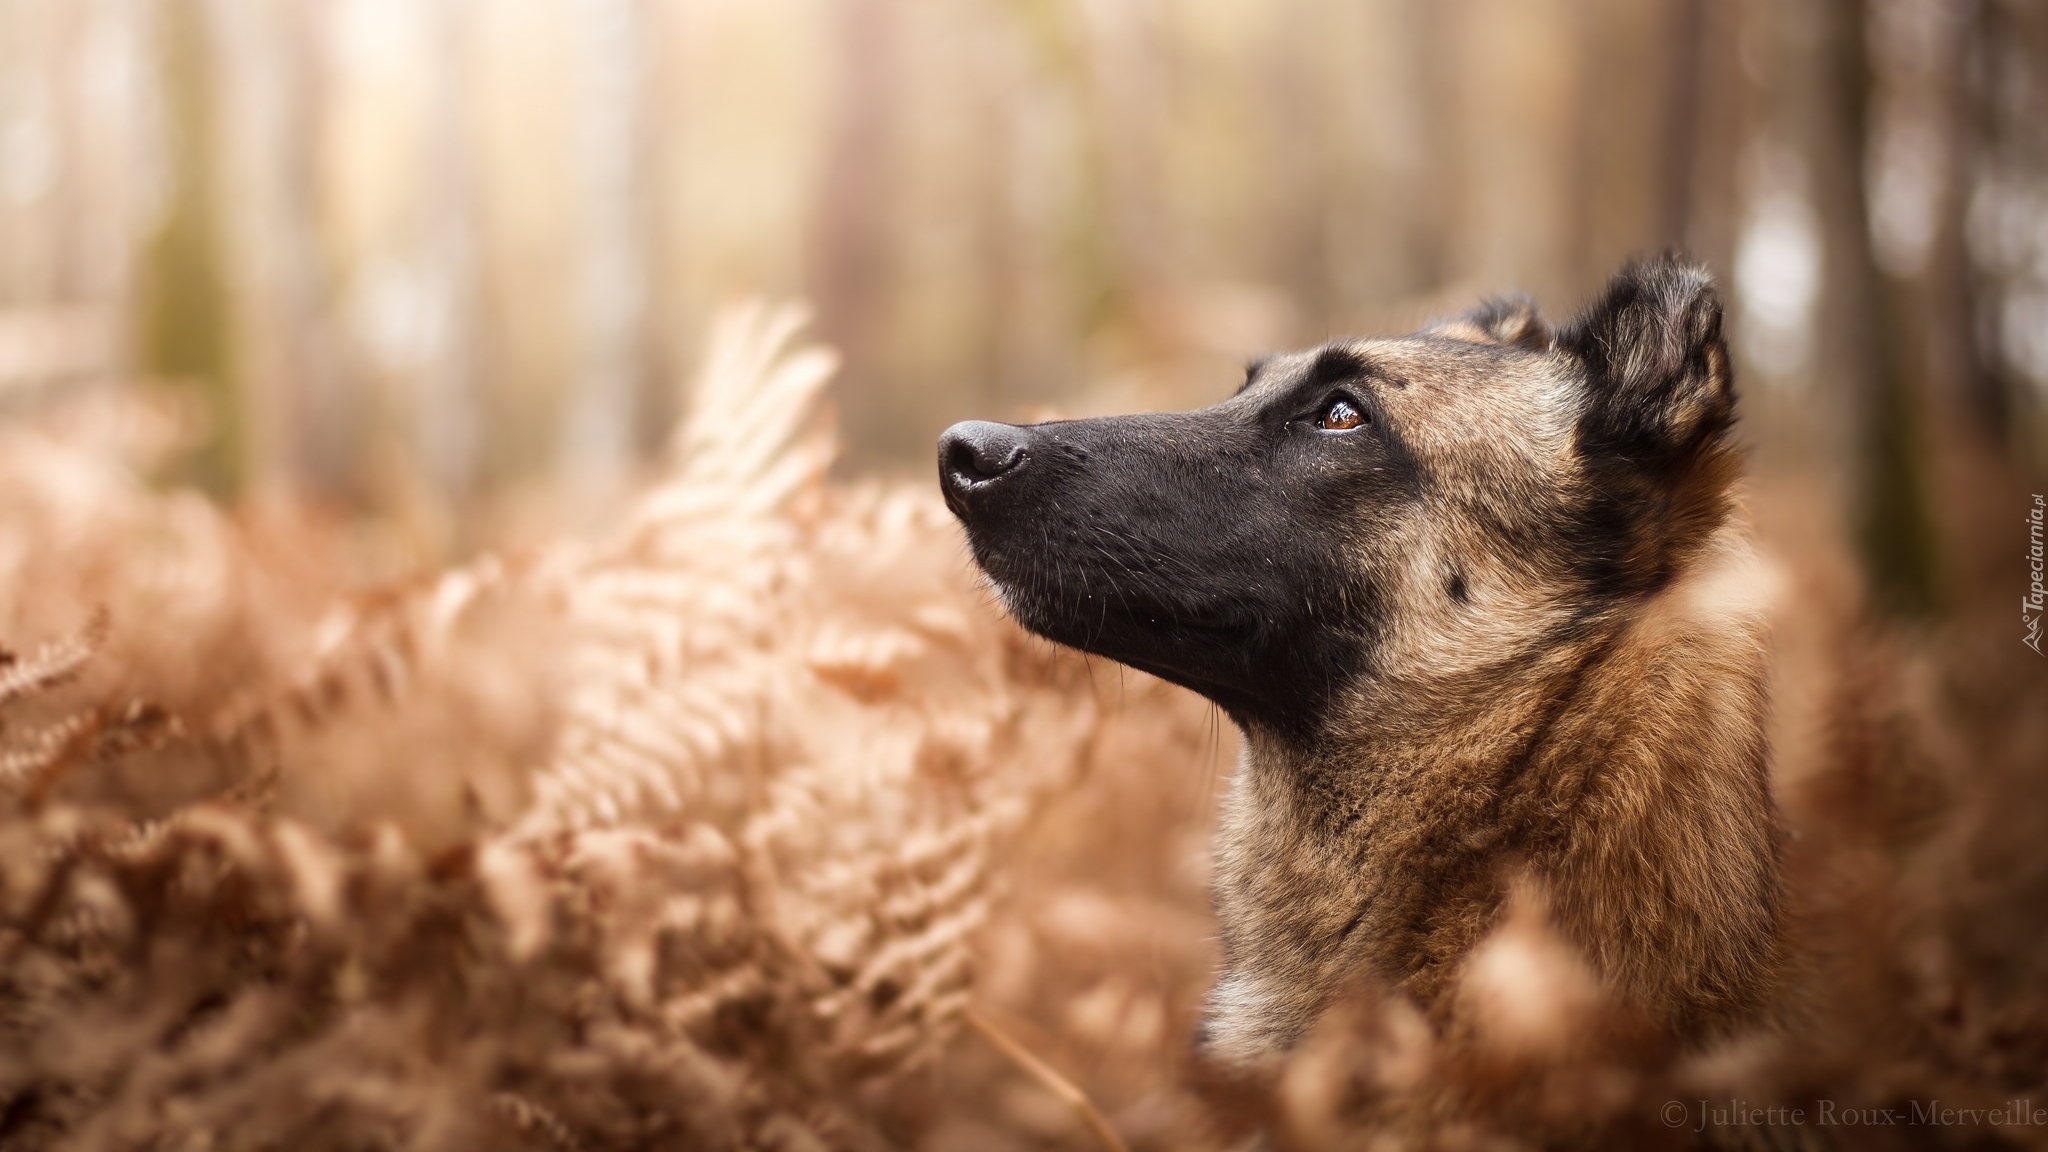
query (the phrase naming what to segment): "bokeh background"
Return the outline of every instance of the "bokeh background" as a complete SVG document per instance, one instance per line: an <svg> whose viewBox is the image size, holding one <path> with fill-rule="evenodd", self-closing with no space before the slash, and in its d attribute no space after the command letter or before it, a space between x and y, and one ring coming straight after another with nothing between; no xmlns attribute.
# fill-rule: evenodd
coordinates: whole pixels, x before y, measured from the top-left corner
<svg viewBox="0 0 2048 1152"><path fill-rule="evenodd" d="M1063 1071L1134 1148L1229 1149L1262 1123L1311 1148L1539 1141L1653 1147L1663 1100L1984 1104L2048 1098L2048 665L2024 645L2031 498L2048 490L2048 5L2035 0L0 0L0 644L0 1092L0 1143L25 1147L255 1141L304 1147L649 1147L722 1131L732 1147L1105 1148L1009 1042ZM1215 964L1206 845L1236 739L1221 713L1182 690L1025 638L977 585L932 480L932 442L950 421L1199 406L1229 394L1249 357L1341 334L1399 330L1513 290L1564 320L1627 258L1676 245L1713 267L1725 292L1774 637L1773 768L1813 999L1811 1027L1680 1059L1561 1009L1531 1064L1509 1076L1390 1008L1336 1024L1272 1098L1211 1091L1187 1045ZM502 940L499 881L531 910L557 907L563 944L540 961ZM249 883L185 903L173 864L213 861L227 843ZM1898 1147L2039 1146L2040 1127L1919 1132ZM777 358L790 328L746 298L808 302L807 334L841 356ZM725 903L768 860L797 913ZM647 991L649 903L672 898L660 998ZM1521 1002L1566 1004L1580 972L1534 965ZM462 855L538 868L474 883Z"/></svg>
<svg viewBox="0 0 2048 1152"><path fill-rule="evenodd" d="M1967 492L1941 491L1925 461L1946 442L2041 470L2048 377L2048 8L2023 0L75 0L0 0L0 409L19 411L94 387L182 388L197 442L183 473L225 498L291 499L364 527L377 574L592 517L662 442L715 308L746 295L806 299L846 362L832 408L786 418L838 421L850 443L844 469L916 474L951 420L1203 405L1226 393L1249 356L1342 333L1401 329L1490 293L1519 289L1561 319L1626 257L1676 244L1712 265L1724 284L1761 467L1781 448L1842 510L1884 600L1911 615L1942 603L1937 522Z"/></svg>

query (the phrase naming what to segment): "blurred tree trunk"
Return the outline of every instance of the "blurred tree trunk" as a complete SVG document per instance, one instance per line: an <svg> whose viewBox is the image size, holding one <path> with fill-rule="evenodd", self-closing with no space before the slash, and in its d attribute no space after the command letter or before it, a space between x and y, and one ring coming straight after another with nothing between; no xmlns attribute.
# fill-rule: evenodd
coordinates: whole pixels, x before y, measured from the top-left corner
<svg viewBox="0 0 2048 1152"><path fill-rule="evenodd" d="M1323 68L1322 49L1332 39L1331 14L1322 0L1279 0L1280 15L1258 49L1264 58L1259 69L1265 100L1263 164L1269 209L1273 219L1267 259L1273 281L1283 286L1311 332L1327 332L1338 309L1339 273L1335 266L1333 206L1345 197L1343 154L1355 149L1355 143L1333 138L1344 111L1338 93L1342 73ZM1297 38L1305 36L1314 42L1305 49Z"/></svg>
<svg viewBox="0 0 2048 1152"><path fill-rule="evenodd" d="M61 274L60 216L66 140L58 125L61 106L56 78L63 64L64 10L26 0L0 0L0 307L47 304L53 300Z"/></svg>
<svg viewBox="0 0 2048 1152"><path fill-rule="evenodd" d="M456 507L474 494L481 434L476 359L478 253L475 220L474 160L466 115L471 59L468 21L475 11L463 0L434 0L420 12L439 66L431 70L420 164L424 180L419 258L434 320L426 328L413 390L414 448L437 497Z"/></svg>
<svg viewBox="0 0 2048 1152"><path fill-rule="evenodd" d="M1448 50L1441 6L1431 0L1394 0L1382 26L1389 39L1400 38L1381 52L1406 58L1400 85L1387 94L1390 115L1403 118L1393 150L1383 146L1380 154L1391 159L1401 177L1393 228L1385 243L1395 252L1392 272L1380 290L1383 298L1408 298L1443 287L1446 275L1446 223L1441 187L1449 175L1448 153L1443 140L1445 111L1442 98L1450 83Z"/></svg>
<svg viewBox="0 0 2048 1152"><path fill-rule="evenodd" d="M953 397L968 399L974 408L985 412L1002 397L1014 403L1032 391L1027 375L1036 360L1023 338L1031 329L1019 321L1020 236L1024 223L1015 209L1016 191L1032 174L1017 170L1021 110L1002 99L993 86L977 89L969 114L975 127L976 148L972 158L971 204L977 304L967 377L937 396L938 407ZM1012 54L1020 46L991 39L979 45L983 65L999 85L1005 79L1022 88ZM1019 103L1032 95L1018 92Z"/></svg>
<svg viewBox="0 0 2048 1152"><path fill-rule="evenodd" d="M1569 10L1578 75L1568 94L1572 109L1557 129L1561 138L1557 163L1564 166L1565 209L1554 227L1566 240L1561 257L1561 305L1595 292L1622 262L1651 253L1673 242L1665 230L1674 195L1682 200L1686 192L1677 170L1689 166L1693 128L1690 113L1694 44L1677 44L1668 27L1677 16L1675 0L1583 0Z"/></svg>
<svg viewBox="0 0 2048 1152"><path fill-rule="evenodd" d="M646 177L643 100L647 22L639 0L578 0L575 21L579 36L577 197L580 210L576 299L580 351L575 386L570 395L563 458L572 476L601 489L621 478L634 460L641 439L635 429L647 383L646 307L649 266L644 194Z"/></svg>
<svg viewBox="0 0 2048 1152"><path fill-rule="evenodd" d="M1976 306L1975 335L1986 374L1982 406L2002 418L2000 441L2038 473L2048 467L2048 255L2039 239L2044 200L2040 189L2048 188L2048 7L2035 0L1983 0L1976 13L1979 29L1975 59L1970 61L1972 106L1981 128L1982 146L1973 180L1983 213L1973 212L1968 246Z"/></svg>
<svg viewBox="0 0 2048 1152"><path fill-rule="evenodd" d="M1003 350L1011 386L1005 398L1038 405L1069 394L1081 383L1079 370L1092 329L1127 312L1133 291L1124 281L1114 244L1108 152L1100 104L1108 99L1097 83L1102 48L1085 13L1066 0L1006 0L1016 33L1023 39L1023 67L1038 78L1046 126L1015 137L1006 174L1013 190L1032 189L1024 198L1012 197L1014 233L1001 240L1006 259L1019 277L1013 288L1019 310L1002 320L1013 344ZM1059 183L1063 169L1070 173L1071 184ZM999 296L998 307L1011 307Z"/></svg>
<svg viewBox="0 0 2048 1152"><path fill-rule="evenodd" d="M320 201L319 144L322 137L321 94L325 80L317 39L319 10L297 0L229 0L218 5L228 66L221 74L235 96L224 108L233 172L235 278L236 360L243 365L252 434L251 465L254 474L331 502L361 497L356 469L360 440L357 415L332 363L327 278L317 228Z"/></svg>
<svg viewBox="0 0 2048 1152"><path fill-rule="evenodd" d="M2003 447L2004 397L1981 357L1975 329L1979 305L1965 245L1970 173L1977 169L1986 133L1982 106L1967 98L1965 71L1972 53L1981 53L1982 12L1973 0L1887 0L1871 9L1871 46L1875 66L1873 117L1873 243L1896 314L1900 339L1909 356L1904 368L1917 387L1934 443L1951 446L1958 435L1974 449Z"/></svg>
<svg viewBox="0 0 2048 1152"><path fill-rule="evenodd" d="M1689 152L1682 172L1673 170L1667 179L1685 181L1684 191L1667 190L1665 232L1693 258L1707 263L1715 272L1725 300L1729 299L1737 221L1738 171L1743 143L1757 128L1750 88L1743 78L1740 47L1743 13L1740 4L1695 0L1680 0L1678 17L1671 22L1672 52L1688 51L1679 39L1690 38L1693 57Z"/></svg>
<svg viewBox="0 0 2048 1152"><path fill-rule="evenodd" d="M1324 247L1316 265L1327 305L1322 316L1308 315L1337 333L1413 319L1386 315L1389 306L1403 306L1439 286L1443 249L1437 201L1448 150L1442 146L1438 91L1444 86L1442 50L1434 33L1440 7L1425 0L1362 0L1356 3L1321 5L1326 29L1306 51L1317 64L1322 91L1309 94L1324 103L1320 149L1326 154L1315 237ZM1272 52L1274 69L1292 68L1291 37L1281 37Z"/></svg>
<svg viewBox="0 0 2048 1152"><path fill-rule="evenodd" d="M1167 32L1172 14L1155 1L1113 5L1084 3L1072 5L1087 70L1088 155L1084 160L1093 184L1082 212L1079 275L1085 336L1119 332L1136 336L1142 358L1155 359L1173 355L1174 340L1158 331L1155 303L1168 293L1173 274L1168 227L1169 190L1160 178L1171 101L1171 49Z"/></svg>
<svg viewBox="0 0 2048 1152"><path fill-rule="evenodd" d="M843 0L830 6L835 76L817 223L817 263L812 290L818 303L821 334L843 354L844 364L836 386L841 420L849 441L856 446L882 438L874 423L882 418L885 396L870 373L881 311L876 306L883 279L884 168L888 144L888 118L894 86L894 0Z"/></svg>
<svg viewBox="0 0 2048 1152"><path fill-rule="evenodd" d="M1851 512L1865 572L1877 604L1893 614L1910 617L1929 614L1937 603L1934 534L1927 501L1924 450L1919 431L1921 400L1909 302L1882 277L1873 258L1867 188L1873 81L1868 49L1869 0L1814 0L1814 188L1825 253L1818 353L1849 426Z"/></svg>
<svg viewBox="0 0 2048 1152"><path fill-rule="evenodd" d="M90 222L87 215L93 197L83 185L82 156L84 142L92 126L81 121L80 112L86 106L79 93L89 56L88 29L93 14L84 3L56 6L44 82L49 95L45 113L49 170L43 195L47 202L45 243L50 246L47 299L66 304L81 300L87 279L82 258Z"/></svg>
<svg viewBox="0 0 2048 1152"><path fill-rule="evenodd" d="M291 326L285 364L289 377L289 451L293 452L292 473L306 489L328 500L360 500L362 482L356 471L362 443L361 415L334 362L333 280L319 236L322 197L320 150L325 131L324 102L328 78L319 41L322 7L288 0L274 7L280 33L278 48L283 109L280 116L278 208L284 300Z"/></svg>
<svg viewBox="0 0 2048 1152"><path fill-rule="evenodd" d="M1662 70L1663 125L1658 140L1660 179L1656 228L1658 247L1682 246L1694 217L1702 148L1703 93L1712 46L1707 34L1706 0L1669 0L1662 18L1661 52L1665 66Z"/></svg>
<svg viewBox="0 0 2048 1152"><path fill-rule="evenodd" d="M1453 109L1457 75L1454 39L1456 30L1446 5L1430 0L1415 0L1412 13L1418 74L1416 120L1421 141L1418 185L1411 239L1407 242L1419 291L1436 292L1446 287L1452 275L1451 262L1452 193L1458 173L1454 136Z"/></svg>
<svg viewBox="0 0 2048 1152"><path fill-rule="evenodd" d="M205 398L209 433L191 460L192 478L217 495L230 497L240 489L246 462L246 434L241 392L232 361L229 299L221 249L217 115L214 87L217 64L204 0L165 0L155 15L167 185L160 220L139 254L136 292L139 311L134 348L137 369L144 375L189 383Z"/></svg>
<svg viewBox="0 0 2048 1152"><path fill-rule="evenodd" d="M654 456L667 444L680 411L682 392L668 322L674 316L678 272L670 263L674 255L671 168L678 158L672 153L670 128L685 94L678 62L673 58L674 20L679 6L652 0L636 0L639 46L632 59L637 71L633 88L632 143L638 170L633 207L640 266L640 316L635 335L638 372L632 415L632 447L642 460Z"/></svg>
<svg viewBox="0 0 2048 1152"><path fill-rule="evenodd" d="M1459 0L1446 4L1442 34L1449 53L1453 97L1447 135L1456 160L1445 189L1448 271L1481 291L1524 290L1540 300L1570 301L1610 271L1591 272L1589 254L1603 247L1604 236L1632 231L1625 222L1616 227L1606 213L1641 192L1627 180L1612 179L1603 162L1615 158L1604 146L1617 116L1637 114L1641 100L1622 110L1594 103L1608 78L1599 72L1606 43L1589 43L1579 6L1566 0Z"/></svg>
<svg viewBox="0 0 2048 1152"><path fill-rule="evenodd" d="M1928 349L1934 385L1952 424L1979 443L2004 449L2011 405L1994 367L1986 363L1978 323L1987 308L1986 293L1972 270L1966 242L1966 225L1973 177L1984 170L1983 153L1989 143L1988 94L1970 80L1973 70L1981 74L1989 60L1991 28L1983 0L1955 0L1941 5L1948 17L1944 40L1936 47L1925 82L1932 106L1930 117L1950 143L1935 200L1930 250L1921 293L1929 327Z"/></svg>
<svg viewBox="0 0 2048 1152"><path fill-rule="evenodd" d="M63 23L62 48L41 61L59 104L52 110L59 141L44 204L59 217L48 238L59 242L59 258L51 299L114 308L127 294L138 203L135 156L140 149L141 113L147 98L135 91L137 80L148 74L139 57L145 49L139 0L79 0L61 5L13 0L14 8L34 8ZM0 70L22 78L37 70L7 62L10 53L38 53L33 36L0 48ZM23 272L10 250L5 225L0 223L0 266ZM35 212L21 222L35 229ZM0 44L16 34L0 30ZM0 294L9 276L0 272Z"/></svg>

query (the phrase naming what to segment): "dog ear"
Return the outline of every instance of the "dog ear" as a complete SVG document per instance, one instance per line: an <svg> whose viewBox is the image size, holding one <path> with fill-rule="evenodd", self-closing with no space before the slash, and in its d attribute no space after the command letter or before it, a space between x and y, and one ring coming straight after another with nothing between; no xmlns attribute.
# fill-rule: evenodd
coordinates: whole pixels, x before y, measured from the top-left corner
<svg viewBox="0 0 2048 1152"><path fill-rule="evenodd" d="M1438 322L1427 329L1432 333L1473 343L1519 346L1534 351L1547 351L1552 344L1553 334L1530 300L1520 295L1491 298L1464 315Z"/></svg>
<svg viewBox="0 0 2048 1152"><path fill-rule="evenodd" d="M1623 268L1599 299L1560 332L1557 344L1584 364L1588 403L1578 425L1582 451L1616 453L1639 460L1686 456L1720 435L1732 421L1734 400L1728 354L1721 332L1721 307L1707 271L1667 255Z"/></svg>

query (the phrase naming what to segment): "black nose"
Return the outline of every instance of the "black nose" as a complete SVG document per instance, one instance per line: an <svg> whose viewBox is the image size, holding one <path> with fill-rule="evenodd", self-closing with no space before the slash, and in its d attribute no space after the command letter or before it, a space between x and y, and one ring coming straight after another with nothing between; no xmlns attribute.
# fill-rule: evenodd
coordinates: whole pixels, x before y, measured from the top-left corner
<svg viewBox="0 0 2048 1152"><path fill-rule="evenodd" d="M1015 426L985 421L965 421L952 426L941 436L938 447L938 459L942 485L949 495L963 495L1019 469L1028 459L1026 430Z"/></svg>

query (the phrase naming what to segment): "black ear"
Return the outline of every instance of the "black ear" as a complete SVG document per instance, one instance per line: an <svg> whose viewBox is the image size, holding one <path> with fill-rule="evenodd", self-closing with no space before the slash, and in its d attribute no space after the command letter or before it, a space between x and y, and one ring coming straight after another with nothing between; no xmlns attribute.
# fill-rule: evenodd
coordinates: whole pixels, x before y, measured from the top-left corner
<svg viewBox="0 0 2048 1152"><path fill-rule="evenodd" d="M1491 298L1464 315L1436 322L1426 330L1430 333L1475 343L1519 346L1534 351L1549 350L1554 335L1538 313L1533 303L1522 295Z"/></svg>
<svg viewBox="0 0 2048 1152"><path fill-rule="evenodd" d="M1721 308L1707 271L1667 255L1623 268L1599 299L1558 333L1558 346L1582 362L1585 373L1588 403L1578 427L1581 450L1589 454L1615 453L1646 463L1688 457L1717 439L1733 420L1734 400L1728 354L1721 333Z"/></svg>

